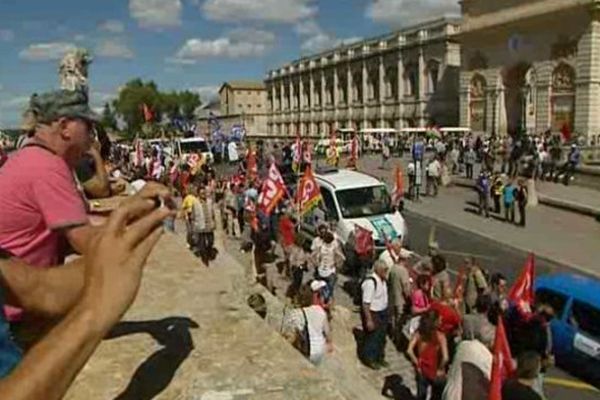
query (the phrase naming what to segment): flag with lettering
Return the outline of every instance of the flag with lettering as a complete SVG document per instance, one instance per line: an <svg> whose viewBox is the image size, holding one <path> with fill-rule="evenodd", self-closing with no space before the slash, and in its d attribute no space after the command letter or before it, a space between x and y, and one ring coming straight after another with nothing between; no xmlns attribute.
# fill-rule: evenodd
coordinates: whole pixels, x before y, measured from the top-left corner
<svg viewBox="0 0 600 400"><path fill-rule="evenodd" d="M261 192L258 198L258 206L266 215L270 215L279 202L284 196L286 192L285 184L282 177L275 164L273 162L269 169L269 173L262 186Z"/></svg>
<svg viewBox="0 0 600 400"><path fill-rule="evenodd" d="M504 326L503 318L499 316L496 332L494 344L493 359L491 375L490 388L488 400L502 400L502 388L503 380L512 375L515 370L509 345Z"/></svg>
<svg viewBox="0 0 600 400"><path fill-rule="evenodd" d="M299 206L300 214L304 215L313 209L323 200L318 186L315 179L310 164L306 169L299 183L297 198L297 202Z"/></svg>
<svg viewBox="0 0 600 400"><path fill-rule="evenodd" d="M534 290L535 274L535 261L534 254L531 252L520 275L509 292L508 299L517 309L523 317L528 318L532 316L532 308L535 298Z"/></svg>

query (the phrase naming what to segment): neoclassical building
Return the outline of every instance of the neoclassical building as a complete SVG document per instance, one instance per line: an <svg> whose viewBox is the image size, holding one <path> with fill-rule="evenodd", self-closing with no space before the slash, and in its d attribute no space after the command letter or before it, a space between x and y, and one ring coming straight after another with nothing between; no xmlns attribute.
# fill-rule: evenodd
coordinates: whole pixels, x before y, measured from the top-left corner
<svg viewBox="0 0 600 400"><path fill-rule="evenodd" d="M503 135L523 129L538 133L550 129L558 132L567 124L571 130L590 138L600 134L600 0L462 0L463 21L458 39L461 45L460 100L460 124L474 130Z"/></svg>
<svg viewBox="0 0 600 400"><path fill-rule="evenodd" d="M440 18L385 35L349 45L343 45L320 54L300 59L280 68L269 72L266 81L269 115L266 129L270 135L328 135L332 129L345 128L396 128L433 125L454 126L458 125L460 48L455 38L460 29L460 19Z"/></svg>

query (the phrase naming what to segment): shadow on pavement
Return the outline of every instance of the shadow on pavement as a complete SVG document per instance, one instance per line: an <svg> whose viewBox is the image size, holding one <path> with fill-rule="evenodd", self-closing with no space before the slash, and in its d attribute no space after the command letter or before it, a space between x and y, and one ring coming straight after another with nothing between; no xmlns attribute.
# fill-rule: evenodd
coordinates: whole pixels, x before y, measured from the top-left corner
<svg viewBox="0 0 600 400"><path fill-rule="evenodd" d="M145 360L135 371L126 389L115 398L115 400L149 400L154 398L162 392L169 385L178 369L194 348L193 340L189 330L200 326L194 321L185 317L171 317L160 320L132 322L121 322L112 329L106 339L109 340L128 335L142 333L148 333L163 347Z"/></svg>

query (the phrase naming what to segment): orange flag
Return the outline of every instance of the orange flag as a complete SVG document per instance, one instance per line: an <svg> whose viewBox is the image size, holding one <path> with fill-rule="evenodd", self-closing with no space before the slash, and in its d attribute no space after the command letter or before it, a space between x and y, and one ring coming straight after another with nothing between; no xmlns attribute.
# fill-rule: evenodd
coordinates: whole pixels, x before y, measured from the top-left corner
<svg viewBox="0 0 600 400"><path fill-rule="evenodd" d="M454 297L457 301L462 302L463 300L465 286L466 278L466 269L463 265L459 272L459 274L457 278L456 285L454 291Z"/></svg>
<svg viewBox="0 0 600 400"><path fill-rule="evenodd" d="M527 317L532 316L532 308L535 298L534 290L535 272L535 260L534 255L532 252L528 257L528 258L521 274L511 289L508 295L508 300L517 307L522 316Z"/></svg>
<svg viewBox="0 0 600 400"><path fill-rule="evenodd" d="M488 400L502 400L502 388L503 380L514 373L514 367L511 353L504 327L503 318L499 316L496 331L494 346L492 371L491 374L490 389L488 397Z"/></svg>
<svg viewBox="0 0 600 400"><path fill-rule="evenodd" d="M395 184L393 197L394 203L398 203L400 199L402 199L404 195L404 188L403 175L401 167L398 165L395 170L394 179Z"/></svg>
<svg viewBox="0 0 600 400"><path fill-rule="evenodd" d="M248 177L250 181L253 181L257 179L258 175L258 170L255 151L254 151L252 147L250 147L248 151L247 161L247 165Z"/></svg>

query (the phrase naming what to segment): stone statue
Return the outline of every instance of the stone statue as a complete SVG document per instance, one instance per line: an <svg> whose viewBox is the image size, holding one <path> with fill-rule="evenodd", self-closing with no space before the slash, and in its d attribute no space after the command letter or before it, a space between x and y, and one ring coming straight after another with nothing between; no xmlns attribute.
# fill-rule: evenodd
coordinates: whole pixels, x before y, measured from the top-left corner
<svg viewBox="0 0 600 400"><path fill-rule="evenodd" d="M65 90L83 90L87 95L88 91L88 66L92 63L92 58L89 52L85 49L75 49L65 54L60 64L59 72L61 88Z"/></svg>

